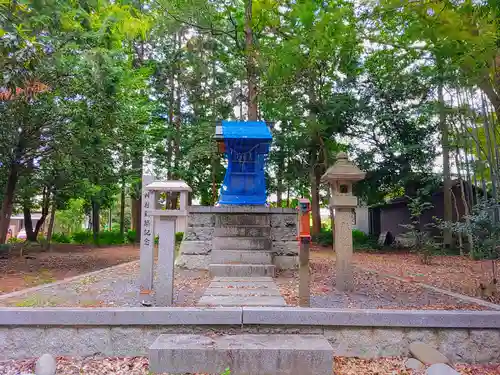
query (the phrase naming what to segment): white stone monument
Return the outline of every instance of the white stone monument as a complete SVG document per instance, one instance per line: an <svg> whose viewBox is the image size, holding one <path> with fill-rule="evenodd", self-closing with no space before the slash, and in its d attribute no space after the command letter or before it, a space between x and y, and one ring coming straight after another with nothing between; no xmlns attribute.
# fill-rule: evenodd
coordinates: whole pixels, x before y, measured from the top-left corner
<svg viewBox="0 0 500 375"><path fill-rule="evenodd" d="M142 219L142 228L140 256L140 292L143 297L143 305L151 305L151 294L154 289L156 306L171 306L173 302L173 296L174 274L176 221L178 216L188 216L188 194L192 189L183 181L152 181L151 176L143 176ZM179 209L165 209L165 193L179 193L180 199ZM154 273L154 245L155 233L158 233L159 239L158 248L157 285L153 285Z"/></svg>
<svg viewBox="0 0 500 375"><path fill-rule="evenodd" d="M335 227L336 272L336 288L340 291L353 291L352 261L353 247L352 238L353 216L353 209L357 207L357 197L353 196L352 190L352 186L354 182L364 179L365 173L347 159L347 153L341 152L337 155L337 160L335 164L329 168L321 179L329 184L331 191L331 198L330 205L335 211L335 215L334 219Z"/></svg>

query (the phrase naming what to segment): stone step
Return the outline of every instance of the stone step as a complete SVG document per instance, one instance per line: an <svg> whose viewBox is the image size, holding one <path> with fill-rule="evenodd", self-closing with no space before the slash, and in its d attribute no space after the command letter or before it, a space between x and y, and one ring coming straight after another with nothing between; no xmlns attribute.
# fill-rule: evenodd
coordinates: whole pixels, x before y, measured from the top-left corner
<svg viewBox="0 0 500 375"><path fill-rule="evenodd" d="M235 226L244 226L249 225L266 226L270 226L270 215L264 214L248 213L250 214L218 214L216 217L216 227Z"/></svg>
<svg viewBox="0 0 500 375"><path fill-rule="evenodd" d="M263 276L269 276L273 277L275 273L275 266L270 264L210 264L209 267L210 275L213 277L217 276L226 277L240 277Z"/></svg>
<svg viewBox="0 0 500 375"><path fill-rule="evenodd" d="M265 237L269 238L271 234L271 226L247 225L245 226L230 226L220 227L214 228L214 237Z"/></svg>
<svg viewBox="0 0 500 375"><path fill-rule="evenodd" d="M214 336L166 334L159 336L149 349L149 360L150 370L154 373L198 373L221 374L229 367L231 375L322 375L333 374L333 349L327 340L321 335L269 334L257 335L253 334Z"/></svg>
<svg viewBox="0 0 500 375"><path fill-rule="evenodd" d="M272 246L271 240L266 237L214 237L212 240L212 246L213 250L239 250L237 249L246 250L270 250Z"/></svg>
<svg viewBox="0 0 500 375"><path fill-rule="evenodd" d="M281 295L277 296L253 295L237 295L215 296L205 295L200 298L196 306L207 307L212 307L216 306L221 307L240 307L244 306L265 307L285 307L286 303Z"/></svg>
<svg viewBox="0 0 500 375"><path fill-rule="evenodd" d="M212 250L211 257L212 263L223 264L232 264L236 263L247 264L272 264L272 256L271 252L267 251L251 250Z"/></svg>

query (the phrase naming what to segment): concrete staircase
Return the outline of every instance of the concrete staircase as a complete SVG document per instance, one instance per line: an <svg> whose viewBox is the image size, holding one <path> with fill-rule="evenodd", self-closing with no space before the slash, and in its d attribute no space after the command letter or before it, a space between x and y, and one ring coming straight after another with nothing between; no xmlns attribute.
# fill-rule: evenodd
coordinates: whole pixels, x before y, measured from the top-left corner
<svg viewBox="0 0 500 375"><path fill-rule="evenodd" d="M268 276L273 277L275 273L275 268L272 257L272 243L270 237L271 231L269 215L252 213L250 214L243 214L221 215L215 228L212 240L211 264L208 266L211 276L228 277L239 277Z"/></svg>
<svg viewBox="0 0 500 375"><path fill-rule="evenodd" d="M333 373L333 350L330 343L321 335L273 334L264 334L260 335L250 334L216 336L167 334L159 336L149 349L150 369L153 373L196 373L221 374L229 367L231 375L328 375Z"/></svg>

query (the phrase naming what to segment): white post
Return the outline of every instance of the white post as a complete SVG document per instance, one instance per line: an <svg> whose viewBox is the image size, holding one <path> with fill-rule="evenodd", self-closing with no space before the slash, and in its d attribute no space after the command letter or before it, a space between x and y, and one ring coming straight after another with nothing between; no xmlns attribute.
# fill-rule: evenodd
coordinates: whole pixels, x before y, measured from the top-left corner
<svg viewBox="0 0 500 375"><path fill-rule="evenodd" d="M144 305L151 305L151 295L153 287L154 267L154 249L155 217L148 214L146 210L155 209L154 204L155 192L147 190L146 186L153 182L153 176L147 175L142 175L142 199L141 216L142 220L141 233L136 233L136 235L141 236L140 245L140 292Z"/></svg>
<svg viewBox="0 0 500 375"><path fill-rule="evenodd" d="M158 287L155 287L156 304L159 306L171 306L173 302L174 271L175 251L175 225L176 217L172 217L160 216L158 223L159 242L158 259L158 266L157 270L158 274Z"/></svg>

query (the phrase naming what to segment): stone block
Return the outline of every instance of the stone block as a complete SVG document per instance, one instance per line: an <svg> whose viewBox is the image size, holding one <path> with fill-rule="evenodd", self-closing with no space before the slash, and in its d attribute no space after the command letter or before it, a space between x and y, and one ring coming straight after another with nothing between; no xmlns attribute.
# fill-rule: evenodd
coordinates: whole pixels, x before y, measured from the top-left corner
<svg viewBox="0 0 500 375"><path fill-rule="evenodd" d="M226 226L224 227L218 227L214 228L213 236L216 237L270 237L271 233L271 226Z"/></svg>
<svg viewBox="0 0 500 375"><path fill-rule="evenodd" d="M76 350L78 356L85 356L92 355L96 353L107 355L112 355L111 348L111 328L106 327L100 328L92 328L87 327L83 328L77 328L77 335L78 339L76 343Z"/></svg>
<svg viewBox="0 0 500 375"><path fill-rule="evenodd" d="M288 269L297 269L298 267L298 256L281 255L279 256L275 256L273 260L273 264L279 269L285 270Z"/></svg>
<svg viewBox="0 0 500 375"><path fill-rule="evenodd" d="M79 338L77 329L68 327L60 328L51 327L45 329L42 342L41 344L42 348L41 352L48 352L53 353L57 355L62 355L73 356L78 355L77 344Z"/></svg>
<svg viewBox="0 0 500 375"><path fill-rule="evenodd" d="M270 236L273 241L296 241L298 236L297 227L278 227L274 228L271 228L270 232Z"/></svg>
<svg viewBox="0 0 500 375"><path fill-rule="evenodd" d="M9 329L4 327L0 327L0 361L5 360L9 359L8 358L7 354L10 349L10 346Z"/></svg>
<svg viewBox="0 0 500 375"><path fill-rule="evenodd" d="M263 237L214 237L212 241L212 248L215 250L269 250L271 249L271 243L270 239Z"/></svg>
<svg viewBox="0 0 500 375"><path fill-rule="evenodd" d="M235 296L239 295L244 296L280 296L280 293L277 288L262 288L248 289L236 288L210 287L206 289L204 295L207 296Z"/></svg>
<svg viewBox="0 0 500 375"><path fill-rule="evenodd" d="M255 214L217 214L215 218L215 227L236 226L246 226L250 225L261 226L270 226L270 215L266 214Z"/></svg>
<svg viewBox="0 0 500 375"><path fill-rule="evenodd" d="M192 255L190 254L199 255L208 254L212 249L212 242L210 241L194 241L184 240L181 242L180 249L180 253L183 254L187 254Z"/></svg>
<svg viewBox="0 0 500 375"><path fill-rule="evenodd" d="M223 296L211 296L205 295L201 297L197 304L199 306L268 306L286 306L285 302L281 295L277 296L245 295Z"/></svg>
<svg viewBox="0 0 500 375"><path fill-rule="evenodd" d="M272 241L271 246L271 248L272 252L278 255L298 255L299 247L299 242L297 241Z"/></svg>
<svg viewBox="0 0 500 375"><path fill-rule="evenodd" d="M448 330L441 330L439 333L439 340L440 344L438 350L446 356L450 360L453 362L469 362L473 361L475 353L471 353L469 334L467 330L463 329L452 329Z"/></svg>
<svg viewBox="0 0 500 375"><path fill-rule="evenodd" d="M439 347L438 335L436 330L430 329L408 329L406 333L407 338L410 343L418 341L425 343L435 348Z"/></svg>
<svg viewBox="0 0 500 375"><path fill-rule="evenodd" d="M320 336L298 335L242 335L211 337L195 335L161 335L150 348L150 368L153 372L184 373L222 373L228 366L234 375L248 374L257 375L306 375L331 374L333 367L333 352L328 342Z"/></svg>
<svg viewBox="0 0 500 375"><path fill-rule="evenodd" d="M146 336L143 328L129 327L113 327L111 330L111 351L114 356L135 356L146 355L149 347L152 344L146 340Z"/></svg>
<svg viewBox="0 0 500 375"><path fill-rule="evenodd" d="M297 228L297 223L298 217L296 213L290 214L292 213L287 213L285 214L271 214L270 217L270 224L272 228Z"/></svg>
<svg viewBox="0 0 500 375"><path fill-rule="evenodd" d="M256 251L238 250L214 250L211 254L212 263L223 264L239 263L246 264L272 264L272 254L269 252Z"/></svg>
<svg viewBox="0 0 500 375"><path fill-rule="evenodd" d="M470 336L470 353L472 357L470 359L472 363L497 363L500 359L500 330L493 330L490 329L486 330L472 330L469 332Z"/></svg>
<svg viewBox="0 0 500 375"><path fill-rule="evenodd" d="M197 213L193 212L188 214L188 216L187 223L189 227L214 227L215 223L215 215L212 213Z"/></svg>
<svg viewBox="0 0 500 375"><path fill-rule="evenodd" d="M424 364L418 360L414 358L410 358L405 361L405 367L408 369L419 371L423 369L424 368Z"/></svg>
<svg viewBox="0 0 500 375"><path fill-rule="evenodd" d="M407 351L407 344L404 337L404 333L402 329L380 329L358 328L325 328L324 336L329 340L332 345L336 356L344 356L366 358L371 358L397 356L405 355Z"/></svg>
<svg viewBox="0 0 500 375"><path fill-rule="evenodd" d="M45 333L45 329L41 328L31 328L27 329L23 327L11 328L9 334L9 357L13 359L19 359L39 356L46 352L44 339Z"/></svg>
<svg viewBox="0 0 500 375"><path fill-rule="evenodd" d="M211 258L209 254L205 255L200 255L182 254L177 257L175 263L176 267L188 269L208 270L211 262Z"/></svg>
<svg viewBox="0 0 500 375"><path fill-rule="evenodd" d="M215 228L211 227L198 227L188 226L184 232L183 241L211 241L214 233Z"/></svg>
<svg viewBox="0 0 500 375"><path fill-rule="evenodd" d="M236 277L265 276L269 276L273 277L275 272L275 266L268 264L259 264L261 265L253 264L210 264L209 269L211 276L232 277Z"/></svg>

